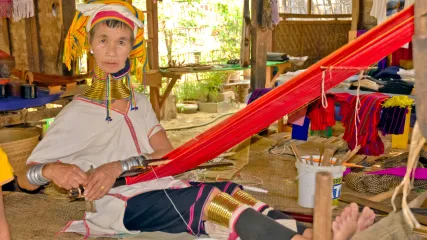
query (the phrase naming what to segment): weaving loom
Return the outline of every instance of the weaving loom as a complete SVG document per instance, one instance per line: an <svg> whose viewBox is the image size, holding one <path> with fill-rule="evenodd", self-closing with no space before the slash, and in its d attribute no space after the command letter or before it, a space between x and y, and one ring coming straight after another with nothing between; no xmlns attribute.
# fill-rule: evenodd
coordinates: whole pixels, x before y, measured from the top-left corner
<svg viewBox="0 0 427 240"><path fill-rule="evenodd" d="M228 149L261 130L280 118L297 110L318 98L325 92L355 74L362 69L365 69L410 41L414 32L414 8L412 5L370 31L321 60L287 83L276 88L237 113L164 156L172 161L166 165L156 168L155 173L153 171L126 179L127 185L160 177L179 174L209 160L214 158ZM330 70L334 68L354 68L354 70ZM326 79L322 80L323 71L328 71ZM325 66L329 70L324 70Z"/></svg>

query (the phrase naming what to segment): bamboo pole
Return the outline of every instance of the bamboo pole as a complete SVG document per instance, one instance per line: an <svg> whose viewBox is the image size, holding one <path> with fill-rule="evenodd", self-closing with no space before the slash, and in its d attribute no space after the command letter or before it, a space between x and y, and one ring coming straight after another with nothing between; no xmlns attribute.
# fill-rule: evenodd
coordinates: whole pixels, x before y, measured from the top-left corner
<svg viewBox="0 0 427 240"><path fill-rule="evenodd" d="M316 174L316 180L315 201L313 231L313 240L328 240L332 239L332 184L332 177L331 173L325 172L320 172Z"/></svg>

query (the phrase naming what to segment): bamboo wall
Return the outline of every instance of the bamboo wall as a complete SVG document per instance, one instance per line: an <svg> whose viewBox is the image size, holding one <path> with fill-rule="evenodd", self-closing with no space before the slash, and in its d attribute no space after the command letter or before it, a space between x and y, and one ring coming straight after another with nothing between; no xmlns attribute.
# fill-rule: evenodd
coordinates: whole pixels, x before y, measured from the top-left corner
<svg viewBox="0 0 427 240"><path fill-rule="evenodd" d="M9 38L8 31L7 32L8 27L7 20L5 19L0 19L0 50L9 54L10 54L9 42Z"/></svg>
<svg viewBox="0 0 427 240"><path fill-rule="evenodd" d="M334 20L330 21L293 21L284 20L276 27L273 33L273 51L286 53L292 56L308 56L309 58L306 62L305 67L312 64L328 55L348 42L348 33L351 27L351 21L338 21Z"/></svg>
<svg viewBox="0 0 427 240"><path fill-rule="evenodd" d="M21 21L15 22L11 20L9 22L9 31L11 42L10 41L12 51L11 55L15 56L15 68L20 69L27 70L29 65L29 55L27 46L26 42L27 42L26 26L26 22L23 18Z"/></svg>
<svg viewBox="0 0 427 240"><path fill-rule="evenodd" d="M10 45L1 37L0 38L0 48L9 54L9 48L13 49L11 55L15 56L16 68L23 70L27 70L55 75L63 75L65 71L62 62L62 52L64 37L71 23L75 13L75 0L35 0L35 16L27 19L22 19L17 22L9 19L8 29L3 27L5 22L0 20L0 36L4 36L6 34L10 34Z"/></svg>

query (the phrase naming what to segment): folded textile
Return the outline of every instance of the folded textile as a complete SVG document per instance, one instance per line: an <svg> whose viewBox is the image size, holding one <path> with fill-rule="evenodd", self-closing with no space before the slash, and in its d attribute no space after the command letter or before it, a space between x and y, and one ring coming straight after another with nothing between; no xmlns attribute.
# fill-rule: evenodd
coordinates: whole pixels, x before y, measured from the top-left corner
<svg viewBox="0 0 427 240"><path fill-rule="evenodd" d="M288 55L284 53L268 52L267 53L267 61L284 61L289 59Z"/></svg>
<svg viewBox="0 0 427 240"><path fill-rule="evenodd" d="M415 78L415 69L405 70L406 69L401 69L396 73L400 75L402 79L409 78Z"/></svg>
<svg viewBox="0 0 427 240"><path fill-rule="evenodd" d="M371 80L367 79L364 79L360 80L360 89L363 91L378 91L378 90L380 86L375 82ZM357 89L359 84L359 81L353 81L350 86L349 90Z"/></svg>
<svg viewBox="0 0 427 240"><path fill-rule="evenodd" d="M379 79L401 79L400 75L396 73L401 69L397 66L391 66L384 69L375 75L374 78Z"/></svg>
<svg viewBox="0 0 427 240"><path fill-rule="evenodd" d="M386 93L401 94L410 95L414 87L413 84L405 81L399 80L392 80L394 81L389 81L385 82L384 86L381 87L377 90L380 92Z"/></svg>
<svg viewBox="0 0 427 240"><path fill-rule="evenodd" d="M357 122L357 133L356 135L355 121L355 109L357 97L346 93L335 93L335 100L341 104L340 113L342 117L342 122L345 128L343 139L346 140L350 149L354 149L356 146L356 137L357 135L357 143L362 146L359 152L361 154L378 156L384 152L384 145L378 133L377 126L380 119L381 105L389 96L379 93L375 93L363 95L360 95L360 109L358 113L360 121Z"/></svg>

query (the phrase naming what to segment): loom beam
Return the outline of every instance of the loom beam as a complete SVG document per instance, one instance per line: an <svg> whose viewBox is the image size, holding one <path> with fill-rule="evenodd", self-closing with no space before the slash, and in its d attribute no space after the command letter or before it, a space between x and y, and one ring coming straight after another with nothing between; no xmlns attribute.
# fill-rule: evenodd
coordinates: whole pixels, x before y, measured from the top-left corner
<svg viewBox="0 0 427 240"><path fill-rule="evenodd" d="M304 72L295 77L285 84L276 88L235 114L166 155L165 158L173 160L167 165L156 168L155 173L151 172L126 179L127 184L132 184L143 181L151 180L160 177L175 175L197 166L215 157L268 126L284 116L293 112L315 100L321 96L322 67L338 66L343 67L367 67L373 64L411 40L414 30L414 7L411 6L392 17L387 21L371 30L350 43L342 47L310 67ZM337 85L358 72L351 70L349 71L332 71L332 79L327 73L325 83L325 91Z"/></svg>

